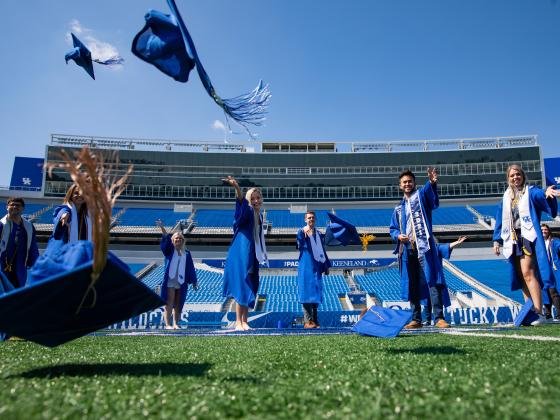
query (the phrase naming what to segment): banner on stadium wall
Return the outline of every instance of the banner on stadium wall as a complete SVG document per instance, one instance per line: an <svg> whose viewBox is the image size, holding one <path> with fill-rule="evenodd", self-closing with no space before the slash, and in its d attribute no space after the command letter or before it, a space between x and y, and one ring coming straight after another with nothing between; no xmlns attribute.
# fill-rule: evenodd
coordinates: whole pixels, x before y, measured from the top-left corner
<svg viewBox="0 0 560 420"><path fill-rule="evenodd" d="M43 174L44 159L40 158L21 157L15 156L10 186L10 190L40 191L42 186Z"/></svg>
<svg viewBox="0 0 560 420"><path fill-rule="evenodd" d="M331 259L332 268L344 269L345 268L351 269L352 268L369 268L386 266L397 261L396 258L382 258L372 259L364 258L362 259ZM277 259L273 260L269 260L269 268L277 269L296 268L298 267L298 260L294 259ZM223 269L225 265L225 259L202 259L202 263L215 268L219 268Z"/></svg>
<svg viewBox="0 0 560 420"><path fill-rule="evenodd" d="M545 171L546 185L560 185L560 157L556 158L548 158L544 159L544 167Z"/></svg>
<svg viewBox="0 0 560 420"><path fill-rule="evenodd" d="M520 311L521 305L512 305L510 306L493 307L451 308L446 308L446 319L452 325L474 325L504 323L511 323ZM259 328L297 327L303 325L303 312L250 312L247 320L252 328ZM235 320L235 312L191 312L183 311L180 322L190 327L202 326L219 328L224 327L233 327ZM108 329L164 329L164 310L161 308L113 325ZM323 312L319 311L319 321L323 327L352 327L358 320L360 311L343 311ZM396 304L389 306L394 309L405 309L403 305Z"/></svg>

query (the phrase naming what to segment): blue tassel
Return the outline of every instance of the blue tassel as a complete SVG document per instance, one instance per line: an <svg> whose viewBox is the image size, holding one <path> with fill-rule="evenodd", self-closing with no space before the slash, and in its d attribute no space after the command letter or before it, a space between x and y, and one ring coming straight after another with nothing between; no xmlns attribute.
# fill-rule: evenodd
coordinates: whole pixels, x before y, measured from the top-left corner
<svg viewBox="0 0 560 420"><path fill-rule="evenodd" d="M271 96L268 84L264 84L262 79L254 90L249 93L237 96L233 98L226 99L222 99L216 94L212 95L217 104L223 109L227 117L229 117L245 128L245 129L252 139L256 136L248 129L248 124L256 126L262 126L267 112Z"/></svg>

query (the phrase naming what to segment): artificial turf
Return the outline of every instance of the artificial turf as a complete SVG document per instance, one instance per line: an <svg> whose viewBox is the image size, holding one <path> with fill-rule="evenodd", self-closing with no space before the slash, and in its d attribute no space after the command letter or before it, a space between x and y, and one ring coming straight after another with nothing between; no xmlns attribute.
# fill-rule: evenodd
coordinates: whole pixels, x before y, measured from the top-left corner
<svg viewBox="0 0 560 420"><path fill-rule="evenodd" d="M560 393L560 342L530 342L522 340L425 334L383 339L343 335L318 336L178 337L86 337L51 350L28 342L0 342L0 419L59 418L208 418L240 417L257 418L379 418L444 416L448 418L556 418Z"/></svg>

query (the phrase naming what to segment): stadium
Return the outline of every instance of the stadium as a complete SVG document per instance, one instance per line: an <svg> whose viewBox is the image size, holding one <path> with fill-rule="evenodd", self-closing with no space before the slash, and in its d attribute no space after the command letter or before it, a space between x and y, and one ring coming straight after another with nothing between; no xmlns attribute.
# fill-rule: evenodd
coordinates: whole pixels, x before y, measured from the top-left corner
<svg viewBox="0 0 560 420"><path fill-rule="evenodd" d="M142 283L159 294L164 270L159 244L161 233L154 220L161 219L168 231L182 231L194 258L200 290L189 291L178 331L164 331L163 309L146 313L64 346L58 352L65 364L35 368L22 376L40 384L46 378L65 380L91 375L133 375L136 386L156 370L167 385L174 384L175 374L190 383L194 393L182 414L203 417L269 415L273 417L306 417L318 412L322 416L353 417L362 412L369 416L427 415L427 410L444 413L448 403L456 410L452 418L475 414L497 416L496 400L516 391L506 383L517 378L486 377L493 358L502 353L508 358L527 350L528 340L538 334L554 341L559 334L555 325L540 327L536 331L509 328L524 301L520 292L510 292L506 260L493 256L490 246L498 201L507 185L503 174L510 163L521 164L532 184L543 187L554 174L547 170L536 136L373 143L315 142L272 142L233 144L91 137L53 134L43 158L16 158L10 189L1 191L4 196L20 195L26 199L25 217L34 223L42 248L53 231L52 212L72 183L67 172L55 168L50 175L41 168L60 163L62 150L72 155L86 144L121 174L133 164L133 176L113 209L110 246ZM428 166L439 169L440 208L434 212L434 232L442 244L467 234L468 240L443 266L452 304L444 310L452 329L443 332L427 325L421 332L401 331L402 342L358 337L351 330L361 310L372 305L408 310L409 304L401 299L399 272L388 227L393 209L402 196L396 181L401 170L410 169L418 174L418 185L425 183ZM233 332L234 301L223 296L223 268L232 233L234 192L220 180L230 174L237 178L243 188L260 186L264 197L264 231L269 250L269 267L261 267L257 304L249 313L250 332ZM332 269L324 278L323 302L319 307L320 330L303 330L303 316L296 285L298 255L295 236L307 209L316 211L318 228L325 229L328 211L354 224L360 233L377 237L364 251L358 246L328 248ZM368 381L359 380L358 368L405 389L418 386L429 371L429 359L446 360L437 386L452 390L450 399L429 397L426 389L408 401L399 401L403 394L397 389L371 394ZM182 364L156 362L147 355L131 365L92 363L104 354L100 347L112 343L138 355L157 347L162 354L181 352L183 345L189 347ZM279 407L267 386L248 403L232 388L238 380L255 390L268 381L285 388L281 398L295 402ZM494 399L463 398L455 374L474 382L467 392L498 393ZM204 388L215 382L227 382L229 403L217 395L215 403L202 394ZM31 343L7 343L9 352L23 346L39 360L52 360L54 353L43 354ZM229 377L228 351L244 353L237 376ZM77 405L91 416L119 412L118 408L101 409L83 401ZM292 372L304 372L322 385L307 394L305 380L291 377ZM138 400L145 413L155 415L157 393ZM505 409L506 416L527 411L514 399ZM398 374L392 369L407 369L410 362L416 366L409 377ZM91 355L83 366L68 351ZM196 363L197 355L214 352L210 362ZM544 218L555 232L560 226L558 219ZM545 379L536 376L531 387L546 386ZM550 407L532 405L534 412L549 413ZM16 390L23 381L7 374ZM38 403L30 401L33 415L39 416ZM532 351L540 351L541 342L530 342ZM217 378L201 379L216 368ZM51 405L46 416L59 412ZM206 405L195 410L197 398ZM289 353L280 354L282 347L289 346ZM150 378L148 388L158 381Z"/></svg>

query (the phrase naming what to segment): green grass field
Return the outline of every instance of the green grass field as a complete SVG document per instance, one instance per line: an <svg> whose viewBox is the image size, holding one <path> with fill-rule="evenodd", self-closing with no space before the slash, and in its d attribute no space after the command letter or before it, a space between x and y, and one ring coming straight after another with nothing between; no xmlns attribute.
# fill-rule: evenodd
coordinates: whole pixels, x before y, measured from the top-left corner
<svg viewBox="0 0 560 420"><path fill-rule="evenodd" d="M49 349L27 342L0 342L0 415L0 419L131 418L146 417L169 418L212 418L235 417L262 418L388 418L400 417L489 418L555 418L560 402L560 342L544 342L498 338L454 336L428 334L404 336L393 339L379 339L348 335L300 336L184 337L86 337L54 349ZM522 330L520 334L558 336L560 326L553 325Z"/></svg>

